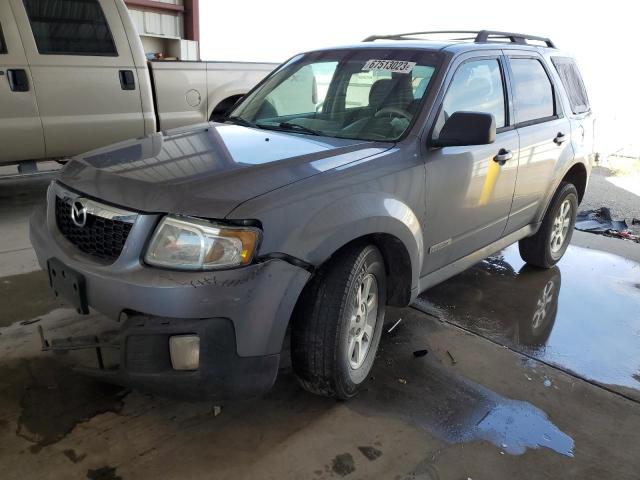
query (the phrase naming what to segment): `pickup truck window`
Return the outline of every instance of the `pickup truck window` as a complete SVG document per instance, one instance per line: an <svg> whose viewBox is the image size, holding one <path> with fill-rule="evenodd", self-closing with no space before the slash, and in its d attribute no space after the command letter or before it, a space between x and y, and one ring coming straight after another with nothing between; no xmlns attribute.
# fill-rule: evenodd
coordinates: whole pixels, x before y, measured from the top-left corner
<svg viewBox="0 0 640 480"><path fill-rule="evenodd" d="M420 108L437 65L438 54L423 50L387 49L365 49L357 51L345 50L314 52L298 57L277 71L259 88L241 102L231 114L235 121L241 120L258 128L291 131L296 133L368 140L396 141L407 132Z"/></svg>
<svg viewBox="0 0 640 480"><path fill-rule="evenodd" d="M392 73L385 71L368 71L364 72L359 72L352 75L346 91L345 106L347 109L352 108L365 107L369 106L370 98L370 92L373 85L380 80L388 79L389 81L392 77Z"/></svg>
<svg viewBox="0 0 640 480"><path fill-rule="evenodd" d="M97 0L23 0L28 16L39 54L99 56L118 56L114 41L103 11Z"/></svg>
<svg viewBox="0 0 640 480"><path fill-rule="evenodd" d="M564 57L552 57L552 61L559 75L563 85L567 93L573 114L582 114L590 111L590 105L584 84L576 63L573 59Z"/></svg>
<svg viewBox="0 0 640 480"><path fill-rule="evenodd" d="M7 53L7 46L5 42L4 44L4 35L2 35L2 25L0 25L0 53Z"/></svg>
<svg viewBox="0 0 640 480"><path fill-rule="evenodd" d="M305 114L313 113L322 106L326 96L328 88L337 66L337 62L323 62L304 66L276 87L267 96L264 103L264 109L259 115L266 116L273 113L282 116ZM272 107L274 111L268 110Z"/></svg>
<svg viewBox="0 0 640 480"><path fill-rule="evenodd" d="M555 115L553 88L545 70L539 60L530 58L511 58L510 62L515 88L515 107L517 120L519 124L549 118Z"/></svg>
<svg viewBox="0 0 640 480"><path fill-rule="evenodd" d="M2 26L0 24L0 54L6 54L7 52L6 44L4 38L2 30Z"/></svg>

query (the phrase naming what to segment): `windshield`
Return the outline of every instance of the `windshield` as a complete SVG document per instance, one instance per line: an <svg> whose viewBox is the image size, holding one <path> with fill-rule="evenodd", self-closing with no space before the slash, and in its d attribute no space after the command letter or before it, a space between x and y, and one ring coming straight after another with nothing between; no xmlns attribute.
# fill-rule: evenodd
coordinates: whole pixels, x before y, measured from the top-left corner
<svg viewBox="0 0 640 480"><path fill-rule="evenodd" d="M281 67L262 85L241 102L230 114L228 121L260 128L287 131L303 134L367 140L396 141L407 131L421 107L423 99L428 91L438 58L435 53L423 50L393 49L368 49L359 49L316 52L297 56Z"/></svg>

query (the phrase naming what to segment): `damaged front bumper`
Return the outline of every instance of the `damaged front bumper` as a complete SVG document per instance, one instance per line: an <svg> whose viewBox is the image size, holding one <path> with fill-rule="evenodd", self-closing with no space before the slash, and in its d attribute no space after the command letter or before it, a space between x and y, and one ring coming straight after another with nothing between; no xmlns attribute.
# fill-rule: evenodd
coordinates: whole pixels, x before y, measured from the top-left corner
<svg viewBox="0 0 640 480"><path fill-rule="evenodd" d="M279 259L271 259L245 267L225 271L193 272L164 270L147 266L141 262L139 251L158 219L144 218L138 219L121 257L111 265L105 265L80 252L57 231L55 220L42 206L31 217L31 240L41 266L45 269L50 259L55 259L83 276L87 305L118 322L119 334L111 346L119 350L119 364L117 369L100 368L86 372L114 382L185 397L225 399L260 394L271 386L277 373L279 357L289 320L299 295L310 276L309 271ZM196 371L179 371L172 368L169 350L169 337L190 334L198 335L200 343L200 363ZM55 349L53 341L49 348Z"/></svg>

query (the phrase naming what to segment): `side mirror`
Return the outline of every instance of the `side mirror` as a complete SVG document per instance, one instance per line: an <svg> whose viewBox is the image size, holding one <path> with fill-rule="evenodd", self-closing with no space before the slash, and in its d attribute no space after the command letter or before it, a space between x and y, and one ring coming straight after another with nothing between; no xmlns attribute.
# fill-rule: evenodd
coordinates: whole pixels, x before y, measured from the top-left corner
<svg viewBox="0 0 640 480"><path fill-rule="evenodd" d="M490 144L495 141L496 133L495 119L493 115L488 113L458 111L452 114L445 123L440 133L438 139L434 142L437 147L483 145Z"/></svg>

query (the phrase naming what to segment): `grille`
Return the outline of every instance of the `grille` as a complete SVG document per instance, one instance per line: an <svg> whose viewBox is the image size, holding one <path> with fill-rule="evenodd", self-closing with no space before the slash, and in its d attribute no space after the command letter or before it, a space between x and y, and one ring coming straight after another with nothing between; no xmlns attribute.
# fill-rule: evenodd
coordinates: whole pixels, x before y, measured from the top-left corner
<svg viewBox="0 0 640 480"><path fill-rule="evenodd" d="M113 263L120 255L132 227L131 223L105 218L88 213L86 224L82 227L75 226L71 218L71 205L56 195L55 213L57 226L64 237L83 252Z"/></svg>

